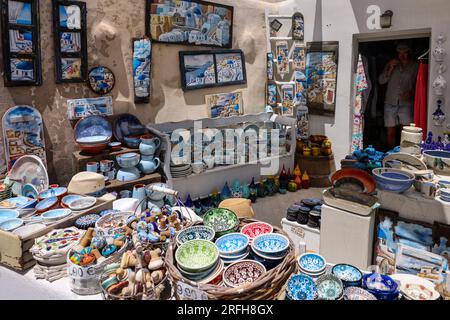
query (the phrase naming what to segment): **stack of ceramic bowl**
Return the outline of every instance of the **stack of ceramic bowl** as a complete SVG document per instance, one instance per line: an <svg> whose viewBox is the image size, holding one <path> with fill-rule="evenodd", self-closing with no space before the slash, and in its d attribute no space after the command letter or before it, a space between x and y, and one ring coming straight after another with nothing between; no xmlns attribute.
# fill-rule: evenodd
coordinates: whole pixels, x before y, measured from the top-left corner
<svg viewBox="0 0 450 320"><path fill-rule="evenodd" d="M187 279L197 282L205 281L211 279L210 281L214 281L214 275L223 272L223 263L219 257L219 252L216 246L213 242L205 240L192 240L181 245L177 250L175 254L175 259L180 273Z"/></svg>
<svg viewBox="0 0 450 320"><path fill-rule="evenodd" d="M216 232L216 237L220 237L224 235L229 233L233 233L238 231L240 222L235 213L230 210L223 208L217 208L209 210L204 216L203 219L205 225L212 228Z"/></svg>
<svg viewBox="0 0 450 320"><path fill-rule="evenodd" d="M226 265L231 264L244 259L249 255L249 237L241 233L230 233L232 234L227 234L217 239L215 243L218 249L220 257Z"/></svg>
<svg viewBox="0 0 450 320"><path fill-rule="evenodd" d="M317 287L314 281L311 277L306 275L299 274L297 275L293 275L288 281L286 289L286 300L315 300L317 297Z"/></svg>
<svg viewBox="0 0 450 320"><path fill-rule="evenodd" d="M373 295L379 300L397 300L400 293L398 289L398 285L396 281L390 277L382 274L373 273L364 275L363 280L363 288Z"/></svg>
<svg viewBox="0 0 450 320"><path fill-rule="evenodd" d="M108 145L111 140L113 134L111 125L105 117L94 115L79 120L75 127L74 132L74 137L81 150L85 152L90 154L94 154L99 153L108 147Z"/></svg>
<svg viewBox="0 0 450 320"><path fill-rule="evenodd" d="M141 177L141 173L137 168L138 164L140 163L141 157L138 153L133 152L116 156L116 160L118 164L121 168L117 173L117 180L124 182L131 182L137 180Z"/></svg>
<svg viewBox="0 0 450 320"><path fill-rule="evenodd" d="M249 237L250 241L251 244L255 238L261 235L266 234L271 234L273 231L273 226L267 223L263 222L255 222L253 223L247 224L241 229L241 233L244 234Z"/></svg>
<svg viewBox="0 0 450 320"><path fill-rule="evenodd" d="M189 241L196 240L201 240L212 241L215 237L215 232L212 228L205 226L199 225L197 225L184 229L177 234L176 239L178 246L180 246L185 243Z"/></svg>
<svg viewBox="0 0 450 320"><path fill-rule="evenodd" d="M351 265L345 264L337 264L339 265L335 265L330 272L341 280L344 286L344 288L351 287L361 287L362 285L362 281L363 275L361 271L356 267Z"/></svg>
<svg viewBox="0 0 450 320"><path fill-rule="evenodd" d="M224 284L228 287L236 288L241 286L250 284L256 281L262 277L267 271L264 265L256 261L250 260L242 260L233 263L226 268L223 273L223 280Z"/></svg>
<svg viewBox="0 0 450 320"><path fill-rule="evenodd" d="M309 276L316 280L321 276L325 274L327 265L325 258L318 254L312 253L305 253L299 257L298 262L298 267L301 274L304 274Z"/></svg>
<svg viewBox="0 0 450 320"><path fill-rule="evenodd" d="M262 263L268 270L272 269L281 263L288 253L289 249L290 242L288 238L280 234L273 233L271 234L265 234L258 236L252 241L251 246L253 258L258 261Z"/></svg>
<svg viewBox="0 0 450 320"><path fill-rule="evenodd" d="M342 281L337 277L331 274L324 274L318 278L316 282L317 288L317 298L320 300L343 300L344 288Z"/></svg>
<svg viewBox="0 0 450 320"><path fill-rule="evenodd" d="M446 188L447 189L440 189L440 199L445 202L450 202L450 189Z"/></svg>
<svg viewBox="0 0 450 320"><path fill-rule="evenodd" d="M186 177L192 174L193 172L193 170L191 164L184 164L182 165L174 165L170 167L172 177L175 178L181 178Z"/></svg>

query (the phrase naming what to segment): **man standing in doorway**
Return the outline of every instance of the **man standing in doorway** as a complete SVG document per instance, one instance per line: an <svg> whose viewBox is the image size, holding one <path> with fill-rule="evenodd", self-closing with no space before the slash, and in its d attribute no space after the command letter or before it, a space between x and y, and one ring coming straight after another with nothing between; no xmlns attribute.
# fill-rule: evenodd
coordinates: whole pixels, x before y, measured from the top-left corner
<svg viewBox="0 0 450 320"><path fill-rule="evenodd" d="M405 43L401 43L397 45L397 58L390 61L379 78L379 83L382 85L388 83L384 111L384 116L385 126L387 130L387 143L389 150L397 146L396 141L397 125L406 126L414 122L414 102L416 83L418 72L419 64L412 59L410 47Z"/></svg>

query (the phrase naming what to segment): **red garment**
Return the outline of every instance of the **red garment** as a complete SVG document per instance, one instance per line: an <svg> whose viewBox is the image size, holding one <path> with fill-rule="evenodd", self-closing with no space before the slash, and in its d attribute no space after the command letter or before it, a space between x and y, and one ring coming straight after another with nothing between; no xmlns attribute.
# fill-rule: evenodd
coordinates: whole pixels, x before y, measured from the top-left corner
<svg viewBox="0 0 450 320"><path fill-rule="evenodd" d="M427 90L428 86L428 64L421 61L418 73L416 85L416 89L414 111L414 122L416 126L423 129L423 139L426 140L427 136L427 104L428 94Z"/></svg>

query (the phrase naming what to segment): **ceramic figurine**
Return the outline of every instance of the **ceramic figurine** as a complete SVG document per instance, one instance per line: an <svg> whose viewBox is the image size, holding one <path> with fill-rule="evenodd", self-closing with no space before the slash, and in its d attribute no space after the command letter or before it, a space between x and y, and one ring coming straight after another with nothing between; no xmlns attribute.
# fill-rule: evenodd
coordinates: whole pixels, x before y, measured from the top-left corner
<svg viewBox="0 0 450 320"><path fill-rule="evenodd" d="M442 100L438 100L437 103L438 105L436 110L433 114L433 119L436 126L442 126L446 119L445 113L442 110Z"/></svg>
<svg viewBox="0 0 450 320"><path fill-rule="evenodd" d="M226 182L222 190L221 195L221 200L223 201L228 199L231 198L232 193L231 190L228 185L228 182Z"/></svg>
<svg viewBox="0 0 450 320"><path fill-rule="evenodd" d="M291 180L288 185L287 191L288 190L290 192L296 192L297 190L297 185L295 181L293 180Z"/></svg>
<svg viewBox="0 0 450 320"><path fill-rule="evenodd" d="M323 142L322 147L322 154L327 156L331 156L333 153L332 148L332 144L331 140L327 139Z"/></svg>
<svg viewBox="0 0 450 320"><path fill-rule="evenodd" d="M299 166L300 165L297 165L294 171L294 175L295 177L294 181L297 185L297 189L299 190L302 189L302 183L301 176L302 178L301 170Z"/></svg>
<svg viewBox="0 0 450 320"><path fill-rule="evenodd" d="M431 144L433 141L433 133L430 131L428 134L427 141L426 139L426 144L432 145Z"/></svg>
<svg viewBox="0 0 450 320"><path fill-rule="evenodd" d="M151 271L154 271L160 269L164 264L164 263L161 257L161 249L157 249L149 252L150 256L150 261L148 265L148 269Z"/></svg>
<svg viewBox="0 0 450 320"><path fill-rule="evenodd" d="M302 185L303 189L309 189L310 187L310 178L306 170L305 171L302 177Z"/></svg>

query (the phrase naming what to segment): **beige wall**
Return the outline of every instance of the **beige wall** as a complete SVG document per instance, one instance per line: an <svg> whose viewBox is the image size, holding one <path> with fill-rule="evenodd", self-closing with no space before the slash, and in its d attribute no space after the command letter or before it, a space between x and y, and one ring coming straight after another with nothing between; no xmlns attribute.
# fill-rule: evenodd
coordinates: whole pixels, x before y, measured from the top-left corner
<svg viewBox="0 0 450 320"><path fill-rule="evenodd" d="M112 69L116 76L117 82L113 92L115 114L129 112L138 116L143 123L175 121L208 117L204 99L205 94L227 92L238 89L244 91L245 113L260 112L264 110L266 41L264 15L265 7L274 10L277 0L216 0L216 2L235 6L233 48L240 48L245 52L248 81L247 85L198 90L184 93L181 89L178 55L179 50L204 50L209 48L201 47L155 44L153 48L152 97L150 104L134 104L132 80L132 57L131 38L144 35L145 29L144 16L145 0L86 0L88 11L88 35L89 67L104 65ZM66 99L94 96L86 86L81 84L55 85L55 76L51 5L51 0L40 0L41 39L43 71L43 85L39 87L26 87L4 88L3 79L0 80L0 110L1 116L9 108L15 105L23 104L35 106L44 116L49 171L51 178L60 183L67 183L72 175L71 166L72 152L76 150L71 123L66 119Z"/></svg>

